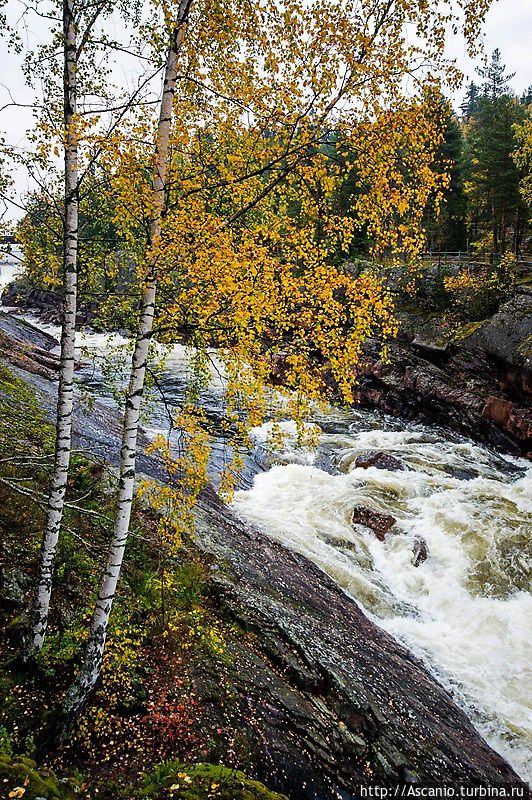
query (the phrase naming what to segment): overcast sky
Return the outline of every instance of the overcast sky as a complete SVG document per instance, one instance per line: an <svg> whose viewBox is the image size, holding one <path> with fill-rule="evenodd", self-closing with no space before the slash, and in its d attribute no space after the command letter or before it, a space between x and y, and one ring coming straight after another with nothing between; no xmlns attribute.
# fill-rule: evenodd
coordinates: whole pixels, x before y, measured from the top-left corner
<svg viewBox="0 0 532 800"><path fill-rule="evenodd" d="M516 73L510 85L517 94L521 94L532 82L532 0L496 0L489 11L485 22L483 38L487 57L497 47L501 50L503 63L507 65L507 71ZM33 94L25 86L20 67L21 57L6 52L4 43L0 40L0 109L10 101L10 94L20 102L31 104ZM25 142L25 132L32 122L31 108L8 108L0 112L0 131L10 144L23 146ZM479 80L474 71L477 64L467 57L461 37L457 37L449 46L449 55L454 58L464 73L464 87L470 80ZM48 32L44 23L42 31L28 33L25 45L35 47L41 39L46 40ZM23 194L27 187L25 175L16 174L19 192ZM452 99L457 109L464 94L463 88ZM21 212L13 208L8 211L8 218L17 219ZM15 0L8 0L8 9L14 10L17 4ZM3 210L0 204L0 215Z"/></svg>
<svg viewBox="0 0 532 800"><path fill-rule="evenodd" d="M516 74L511 83L512 87L516 93L521 94L532 82L532 0L497 0L489 10L484 27L484 40L486 53L490 55L493 50L498 47L501 51L503 63L507 64L507 72ZM479 78L475 74L476 63L471 62L466 55L464 45L458 37L452 49L452 55L457 59L457 63L466 75L465 83ZM460 98L455 98L455 103L459 102Z"/></svg>

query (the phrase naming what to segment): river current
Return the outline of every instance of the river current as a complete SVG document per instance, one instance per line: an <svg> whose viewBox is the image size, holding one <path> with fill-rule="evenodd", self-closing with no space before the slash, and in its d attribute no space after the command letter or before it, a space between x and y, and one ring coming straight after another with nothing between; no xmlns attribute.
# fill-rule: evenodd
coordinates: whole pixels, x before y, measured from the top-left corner
<svg viewBox="0 0 532 800"><path fill-rule="evenodd" d="M311 423L319 427L319 442L316 450L297 448L290 423L286 423L286 440L275 451L268 443L268 425L254 431L255 451L248 456L242 482L231 505L239 515L280 542L310 558L355 599L372 619L412 649L450 692L488 742L509 761L523 778L531 780L530 757L532 741L532 635L532 596L529 592L529 561L532 525L532 467L527 461L502 454L441 428L429 427L360 410L346 412L333 408L317 413ZM83 364L77 375L82 390L93 389L109 404L114 402L101 372L101 360L119 352L125 342L117 335L79 334ZM179 344L169 353L161 383L170 407L178 407L186 381L189 353ZM352 524L353 508L359 505L394 516L396 525L381 542L369 529ZM355 459L366 451L380 451L400 459L405 468L400 471L355 467ZM205 408L214 427L221 414L219 379L215 377L205 393ZM146 429L149 435L166 430L166 411L154 402ZM214 479L226 447L223 436L215 432L210 470ZM427 560L415 567L413 551L421 539L426 543ZM15 267L0 263L0 289L12 277ZM56 336L59 330L30 318L30 322Z"/></svg>

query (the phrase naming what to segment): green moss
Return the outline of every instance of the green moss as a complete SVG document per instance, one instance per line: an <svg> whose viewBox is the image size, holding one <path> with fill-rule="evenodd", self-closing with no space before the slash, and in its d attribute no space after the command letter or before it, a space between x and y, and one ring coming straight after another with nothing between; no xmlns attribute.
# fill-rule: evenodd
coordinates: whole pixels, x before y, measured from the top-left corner
<svg viewBox="0 0 532 800"><path fill-rule="evenodd" d="M204 763L187 765L174 761L166 761L145 775L144 782L140 797L146 800L156 800L171 797L181 800L205 800L212 797L218 800L286 800L285 796L268 790L262 783L247 778L244 773L218 765Z"/></svg>
<svg viewBox="0 0 532 800"><path fill-rule="evenodd" d="M27 449L31 450L51 447L53 440L53 429L46 419L33 392L22 379L16 377L14 373L3 364L0 364L0 449L4 456L14 453L18 454ZM0 338L0 347L2 342Z"/></svg>
<svg viewBox="0 0 532 800"><path fill-rule="evenodd" d="M78 795L80 788L80 780L71 777L59 779L52 770L39 769L33 760L25 757L13 756L5 751L0 751L0 794L1 798L22 797L26 800L35 800L40 797L46 800L72 800Z"/></svg>
<svg viewBox="0 0 532 800"><path fill-rule="evenodd" d="M487 320L482 320L480 321L476 321L463 324L464 325L457 326L453 332L453 341L458 342L463 340L467 338L477 331Z"/></svg>

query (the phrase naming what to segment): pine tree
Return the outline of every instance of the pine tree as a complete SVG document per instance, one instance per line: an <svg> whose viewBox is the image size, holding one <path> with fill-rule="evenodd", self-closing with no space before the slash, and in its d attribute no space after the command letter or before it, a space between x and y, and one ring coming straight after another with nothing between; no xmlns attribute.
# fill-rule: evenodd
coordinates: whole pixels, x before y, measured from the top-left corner
<svg viewBox="0 0 532 800"><path fill-rule="evenodd" d="M476 70L480 77L484 78L484 82L481 86L483 95L488 97L493 100L509 93L509 83L516 73L505 74L506 65L501 63L501 55L500 51L497 47L493 52L490 64L483 68L478 68Z"/></svg>
<svg viewBox="0 0 532 800"><path fill-rule="evenodd" d="M521 179L520 184L520 191L523 201L529 210L532 209L532 112L529 108L528 114L521 124L515 126L515 133L517 148L513 154L513 157L520 172Z"/></svg>
<svg viewBox="0 0 532 800"><path fill-rule="evenodd" d="M532 104L532 83L528 88L522 95L520 101L522 105L528 106Z"/></svg>
<svg viewBox="0 0 532 800"><path fill-rule="evenodd" d="M460 108L465 119L469 120L474 112L479 94L479 88L475 83L471 81L467 89L466 94Z"/></svg>
<svg viewBox="0 0 532 800"><path fill-rule="evenodd" d="M443 141L437 151L434 169L448 176L448 184L443 193L440 210L437 215L432 204L427 211L427 235L428 245L431 250L446 251L461 251L467 249L467 227L466 223L467 201L464 189L463 163L464 159L464 138L458 122L449 105L445 115L445 128Z"/></svg>
<svg viewBox="0 0 532 800"><path fill-rule="evenodd" d="M516 99L506 95L486 94L479 99L467 133L468 154L466 172L469 197L472 205L478 209L480 227L486 235L490 232L492 254L503 253L510 245L517 253L523 234L523 203L519 192L520 174L512 156L516 146L514 125L523 120L525 111ZM508 238L511 231L512 241Z"/></svg>

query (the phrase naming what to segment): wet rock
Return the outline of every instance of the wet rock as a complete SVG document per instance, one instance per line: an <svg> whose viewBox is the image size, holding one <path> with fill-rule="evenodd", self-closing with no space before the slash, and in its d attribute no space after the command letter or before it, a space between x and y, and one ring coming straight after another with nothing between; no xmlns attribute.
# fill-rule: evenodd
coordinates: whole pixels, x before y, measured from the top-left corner
<svg viewBox="0 0 532 800"><path fill-rule="evenodd" d="M497 313L492 316L490 320L480 327L464 342L464 346L480 348L485 353L513 367L518 367L532 373L532 345L529 339L532 335L532 291L525 291L514 296L501 306Z"/></svg>
<svg viewBox="0 0 532 800"><path fill-rule="evenodd" d="M380 541L384 541L384 538L396 521L392 515L382 513L363 506L356 506L353 511L352 522L371 529Z"/></svg>
<svg viewBox="0 0 532 800"><path fill-rule="evenodd" d="M402 783L483 785L520 782L508 765L489 748L451 698L413 655L368 619L361 610L331 579L300 555L291 552L235 519L210 489L202 495L196 514L196 544L202 551L227 565L224 574L213 575L221 608L245 630L250 637L232 645L230 673L234 695L241 711L242 731L254 744L253 760L259 779L296 800L352 800L360 796L360 786L366 782L368 764L386 787ZM255 642L251 650L245 641Z"/></svg>
<svg viewBox="0 0 532 800"><path fill-rule="evenodd" d="M426 542L422 537L416 537L414 541L412 563L414 567L418 567L422 563L427 560L428 556L428 550Z"/></svg>
<svg viewBox="0 0 532 800"><path fill-rule="evenodd" d="M486 417L503 426L507 425L512 414L513 408L513 404L508 400L497 397L489 396L482 411L482 416Z"/></svg>
<svg viewBox="0 0 532 800"><path fill-rule="evenodd" d="M23 607L26 593L32 585L31 577L17 568L5 570L0 566L0 604L6 607Z"/></svg>
<svg viewBox="0 0 532 800"><path fill-rule="evenodd" d="M62 313L61 308L63 299L59 293L33 286L22 279L13 282L5 287L1 297L1 303L6 306L30 310L45 322L57 325L61 325ZM97 307L95 303L85 303L79 302L76 320L77 325L90 325L95 319Z"/></svg>
<svg viewBox="0 0 532 800"><path fill-rule="evenodd" d="M47 353L55 348L59 346L59 341L49 334L42 331L27 321L0 310L0 331L10 338L18 342L37 348L41 351Z"/></svg>
<svg viewBox="0 0 532 800"><path fill-rule="evenodd" d="M53 380L57 377L55 372L59 367L54 365L54 369L53 370L43 364L38 362L31 357L31 354L13 352L7 353L0 347L0 355L4 356L9 363L33 374L38 375L49 380Z"/></svg>
<svg viewBox="0 0 532 800"><path fill-rule="evenodd" d="M392 455L386 454L380 451L369 451L363 453L356 458L354 465L355 467L360 468L376 467L378 469L382 469L392 471L402 471L406 469L404 463L400 460Z"/></svg>

